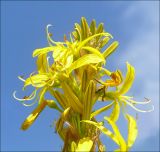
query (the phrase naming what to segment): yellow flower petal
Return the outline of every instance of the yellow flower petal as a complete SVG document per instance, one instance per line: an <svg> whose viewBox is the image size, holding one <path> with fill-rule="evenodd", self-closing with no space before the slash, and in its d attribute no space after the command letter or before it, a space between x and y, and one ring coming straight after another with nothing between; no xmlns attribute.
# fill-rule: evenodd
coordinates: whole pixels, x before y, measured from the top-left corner
<svg viewBox="0 0 160 152"><path fill-rule="evenodd" d="M93 145L93 141L88 137L87 137L80 139L80 140L77 147L75 152L90 152L91 149Z"/></svg>
<svg viewBox="0 0 160 152"><path fill-rule="evenodd" d="M71 143L71 152L75 152L77 147L76 143L73 141Z"/></svg>
<svg viewBox="0 0 160 152"><path fill-rule="evenodd" d="M115 51L119 44L116 40L115 42L112 43L103 53L104 58L106 58Z"/></svg>
<svg viewBox="0 0 160 152"><path fill-rule="evenodd" d="M111 118L105 117L104 118L106 121L107 119L107 122L111 125L114 132L119 142L121 152L122 151L127 151L127 147L126 143L119 130L118 127L115 122L110 119Z"/></svg>
<svg viewBox="0 0 160 152"><path fill-rule="evenodd" d="M101 113L111 108L114 103L113 101L112 103L101 108L95 111L91 114L90 118L92 118Z"/></svg>
<svg viewBox="0 0 160 152"><path fill-rule="evenodd" d="M50 47L40 48L33 51L33 52L32 56L35 57L39 55L48 53L49 52L54 51L54 48L57 48L53 46Z"/></svg>
<svg viewBox="0 0 160 152"><path fill-rule="evenodd" d="M105 59L100 51L95 48L87 46L81 48L87 50L90 52L97 55L101 58L103 58L101 59L105 61Z"/></svg>
<svg viewBox="0 0 160 152"><path fill-rule="evenodd" d="M22 130L27 130L33 123L37 118L42 111L46 106L46 102L44 101L45 102L40 102L42 103L38 105L26 119L23 123L21 127Z"/></svg>
<svg viewBox="0 0 160 152"><path fill-rule="evenodd" d="M126 113L126 118L128 121L128 137L127 144L128 148L132 147L132 146L134 143L136 139L138 134L138 130L136 121L131 115L127 114Z"/></svg>
<svg viewBox="0 0 160 152"><path fill-rule="evenodd" d="M114 107L110 116L109 117L112 121L116 122L118 120L120 112L120 106L118 102L116 102L118 101L114 102Z"/></svg>
<svg viewBox="0 0 160 152"><path fill-rule="evenodd" d="M56 124L56 129L58 132L62 130L64 123L68 118L69 116L70 111L70 107L69 107L64 110Z"/></svg>
<svg viewBox="0 0 160 152"><path fill-rule="evenodd" d="M81 67L88 64L95 63L104 62L104 60L97 55L93 54L89 54L85 55L81 57L71 64L71 65L68 70L68 74L72 72L73 70Z"/></svg>
<svg viewBox="0 0 160 152"><path fill-rule="evenodd" d="M48 72L49 64L48 66L47 54L42 54L38 56L37 61L37 69L40 74Z"/></svg>
<svg viewBox="0 0 160 152"><path fill-rule="evenodd" d="M127 61L126 65L127 63L127 72L125 80L121 87L117 90L117 95L122 95L128 92L128 91L131 87L133 83L135 76L135 71L133 66L131 66Z"/></svg>

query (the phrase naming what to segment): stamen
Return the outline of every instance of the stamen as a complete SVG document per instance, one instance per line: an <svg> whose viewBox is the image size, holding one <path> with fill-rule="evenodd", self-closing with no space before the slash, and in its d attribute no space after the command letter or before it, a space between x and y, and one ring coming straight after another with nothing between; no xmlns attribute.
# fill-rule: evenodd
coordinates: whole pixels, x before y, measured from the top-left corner
<svg viewBox="0 0 160 152"><path fill-rule="evenodd" d="M139 104L143 105L147 104L151 102L151 100L150 100L146 98L145 97L145 101L141 102L136 101L129 98L125 96L122 97L134 104Z"/></svg>
<svg viewBox="0 0 160 152"><path fill-rule="evenodd" d="M38 101L36 100L30 104L21 103L23 104L23 105L27 107L32 106Z"/></svg>
<svg viewBox="0 0 160 152"><path fill-rule="evenodd" d="M129 102L121 98L122 101L130 106L134 109L139 112L144 112L144 113L153 111L154 110L154 106L152 104L152 108L149 110L141 110L139 109Z"/></svg>
<svg viewBox="0 0 160 152"><path fill-rule="evenodd" d="M58 44L66 44L61 42L56 42L52 40L51 36L48 29L49 29L49 27L53 26L50 24L49 23L46 27L47 39L50 46L53 46L51 45L53 44L57 45ZM52 44L51 44L51 43L52 43Z"/></svg>
<svg viewBox="0 0 160 152"><path fill-rule="evenodd" d="M23 79L23 76L18 76L18 77L21 81L25 82L25 79Z"/></svg>
<svg viewBox="0 0 160 152"><path fill-rule="evenodd" d="M27 97L25 95L25 98L20 99L22 98L17 98L16 95L16 91L13 92L13 96L16 100L21 101L33 100L36 96L36 94L37 90L34 90L31 94L31 95Z"/></svg>

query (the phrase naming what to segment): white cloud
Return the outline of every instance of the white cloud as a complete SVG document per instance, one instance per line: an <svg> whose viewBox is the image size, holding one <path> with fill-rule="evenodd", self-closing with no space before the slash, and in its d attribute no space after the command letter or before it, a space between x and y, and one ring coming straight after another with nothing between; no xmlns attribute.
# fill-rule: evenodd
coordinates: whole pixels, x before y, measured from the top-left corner
<svg viewBox="0 0 160 152"><path fill-rule="evenodd" d="M139 114L140 118L139 123L139 131L140 131L138 140L145 140L149 137L155 135L159 130L159 19L158 15L159 5L158 6L156 2L139 2L135 2L134 5L130 5L125 11L123 15L124 19L130 21L131 27L129 27L133 30L134 36L130 38L130 41L125 49L125 50L129 51L125 54L123 54L123 59L120 60L126 61L127 60L131 62L135 66L137 79L139 79L141 83L140 84L136 84L135 89L141 87L143 87L142 88L138 94L138 99L142 99L146 97L150 98L153 102L155 108L154 112L149 113L145 114ZM140 21L143 26L138 28L139 29L133 27L132 25L135 20L136 16L141 16ZM144 24L148 23L148 25Z"/></svg>

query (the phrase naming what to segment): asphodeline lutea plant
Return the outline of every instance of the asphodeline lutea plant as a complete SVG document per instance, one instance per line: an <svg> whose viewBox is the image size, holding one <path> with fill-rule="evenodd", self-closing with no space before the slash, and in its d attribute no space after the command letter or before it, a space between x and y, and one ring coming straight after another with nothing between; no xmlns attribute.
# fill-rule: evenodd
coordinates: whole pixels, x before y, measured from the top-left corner
<svg viewBox="0 0 160 152"><path fill-rule="evenodd" d="M30 95L21 99L17 98L14 91L14 97L26 106L32 106L33 104L37 104L37 106L25 120L20 128L23 130L27 130L33 123L44 109L48 107L58 111L60 115L54 124L56 131L64 142L62 152L81 152L100 151L98 152L106 151L107 147L102 142L100 138L100 134L104 134L117 144L117 149L114 151L129 151L136 139L138 132L136 119L128 113L126 109L129 106L139 112L148 112L153 110L153 106L148 110L142 110L136 107L140 104L144 105L149 103L151 101L147 99L143 102L137 102L131 97L125 95L131 87L135 77L135 68L127 62L126 64L127 70L125 77L122 76L122 72L118 69L115 71L110 71L106 62L109 56L115 51L119 44L117 41L112 41L113 37L110 33L105 32L102 22L96 27L96 21L92 20L90 26L84 17L81 17L81 24L75 23L74 31L69 35L69 39L65 34L63 42L57 42L52 39L52 35L49 31L50 24L46 28L48 46L44 48L35 49L32 56L38 60L36 61L37 67L37 71L30 74L28 78L26 78L19 76L18 78L24 82L23 91L29 86L33 86L34 90ZM128 138L124 139L117 125L117 121L121 112L128 123ZM100 122L96 120L97 115L104 113L110 109L110 114L105 116ZM94 106L97 102L102 105L107 104L98 109ZM111 126L112 130L104 126L106 122ZM48 93L53 97L48 99L45 94ZM34 100L31 104L27 104L28 100Z"/></svg>

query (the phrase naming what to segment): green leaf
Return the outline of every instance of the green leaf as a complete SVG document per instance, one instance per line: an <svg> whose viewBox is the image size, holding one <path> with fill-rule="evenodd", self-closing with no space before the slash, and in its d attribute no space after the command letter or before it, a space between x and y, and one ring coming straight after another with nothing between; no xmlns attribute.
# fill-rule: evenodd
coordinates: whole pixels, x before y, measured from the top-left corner
<svg viewBox="0 0 160 152"><path fill-rule="evenodd" d="M131 87L133 83L135 76L135 71L133 66L131 66L127 61L126 65L127 63L127 72L125 80L121 87L119 88L118 89L116 92L118 95L122 95L128 92L128 91Z"/></svg>
<svg viewBox="0 0 160 152"><path fill-rule="evenodd" d="M104 58L106 58L115 51L119 44L117 41L114 41L103 53Z"/></svg>
<svg viewBox="0 0 160 152"><path fill-rule="evenodd" d="M87 137L80 139L80 140L77 147L75 152L90 152L91 149L93 145L93 141L90 139L92 138Z"/></svg>
<svg viewBox="0 0 160 152"><path fill-rule="evenodd" d="M127 144L128 148L131 148L134 143L136 139L138 134L138 130L136 121L131 115L127 114L126 113L126 118L128 121L128 137Z"/></svg>
<svg viewBox="0 0 160 152"><path fill-rule="evenodd" d="M99 109L92 113L90 118L92 118L105 111L111 108L114 103L113 101L112 103Z"/></svg>
<svg viewBox="0 0 160 152"><path fill-rule="evenodd" d="M73 70L81 67L88 64L95 63L104 62L104 60L97 55L93 54L88 54L86 55L85 55L81 57L77 60L71 64L70 68L68 68L68 74L72 72Z"/></svg>

